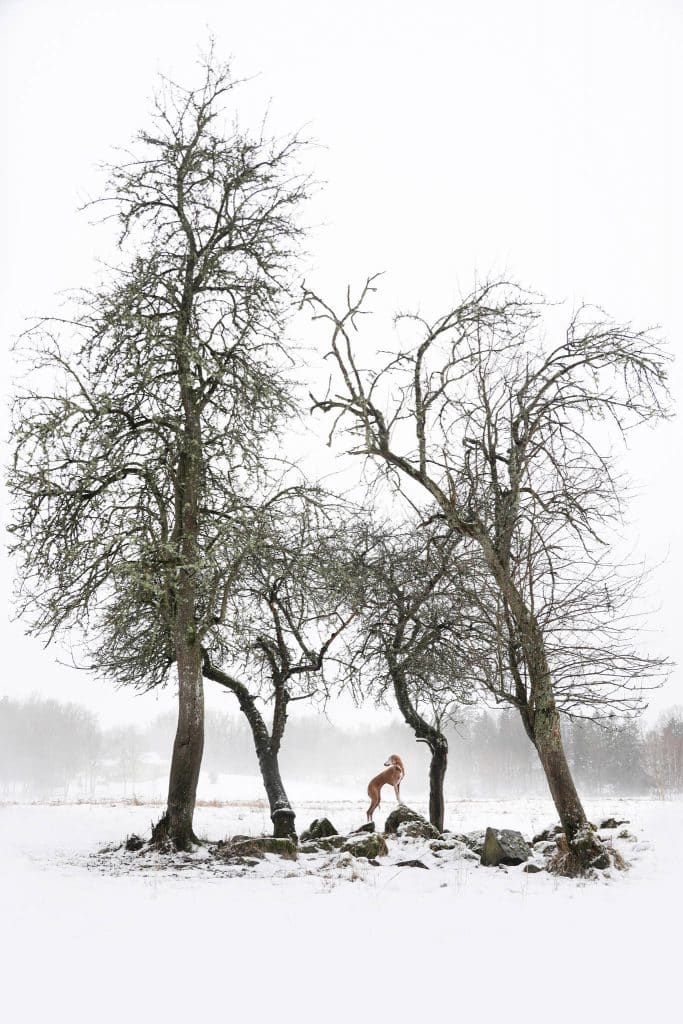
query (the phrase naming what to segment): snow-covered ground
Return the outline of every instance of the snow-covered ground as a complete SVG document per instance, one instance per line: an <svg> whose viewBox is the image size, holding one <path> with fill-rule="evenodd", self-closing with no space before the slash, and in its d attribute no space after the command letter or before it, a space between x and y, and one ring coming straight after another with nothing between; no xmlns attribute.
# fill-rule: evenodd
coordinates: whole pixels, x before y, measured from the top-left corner
<svg viewBox="0 0 683 1024"><path fill-rule="evenodd" d="M629 820L634 839L621 842L632 869L590 883L522 873L521 868L488 869L468 860L431 871L370 865L335 878L305 874L303 864L275 860L266 874L228 878L200 872L156 870L107 875L91 854L133 832L145 835L161 809L152 805L0 805L0 1012L10 1024L41 1022L182 1021L207 1013L220 1020L375 1021L410 1022L464 1018L469 1022L625 1022L680 1017L683 1010L681 975L683 803L604 798L586 803L593 821L611 815ZM448 804L446 826L461 833L483 827L516 828L528 836L556 819L550 801L467 801ZM197 808L197 832L212 838L267 830L268 811L245 782L242 803ZM342 801L293 784L300 828L324 813L343 831L363 822L364 801Z"/></svg>

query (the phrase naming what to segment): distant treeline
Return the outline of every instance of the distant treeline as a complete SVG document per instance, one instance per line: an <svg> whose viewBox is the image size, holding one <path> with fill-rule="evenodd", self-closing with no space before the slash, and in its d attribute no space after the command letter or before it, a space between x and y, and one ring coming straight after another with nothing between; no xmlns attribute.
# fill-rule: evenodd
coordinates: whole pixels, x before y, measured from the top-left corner
<svg viewBox="0 0 683 1024"><path fill-rule="evenodd" d="M131 796L145 783L166 777L175 724L173 714L161 715L145 727L101 728L95 715L81 706L34 698L23 702L2 698L0 702L0 789L5 797L97 797L113 790ZM668 795L683 792L683 708L670 709L653 728L634 722L564 721L563 730L572 768L582 788L592 793ZM411 784L426 770L426 753L402 722L374 729L359 710L359 724L353 729L340 729L321 716L296 719L289 723L281 760L284 777L334 783L350 779L357 786L381 767L381 763L392 751L403 755ZM446 730L450 747L446 792L450 798L545 794L546 785L536 756L517 716L508 712L478 711ZM211 779L225 773L255 775L259 774L250 733L243 721L229 714L208 712L203 773Z"/></svg>

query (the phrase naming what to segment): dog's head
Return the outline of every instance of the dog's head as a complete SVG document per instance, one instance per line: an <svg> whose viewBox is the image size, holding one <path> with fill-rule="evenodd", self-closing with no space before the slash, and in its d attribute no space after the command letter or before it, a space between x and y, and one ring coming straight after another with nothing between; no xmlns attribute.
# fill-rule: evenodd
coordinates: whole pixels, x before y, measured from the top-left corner
<svg viewBox="0 0 683 1024"><path fill-rule="evenodd" d="M397 755L393 754L392 753L384 764L386 766L396 766L403 770L403 766L401 758Z"/></svg>

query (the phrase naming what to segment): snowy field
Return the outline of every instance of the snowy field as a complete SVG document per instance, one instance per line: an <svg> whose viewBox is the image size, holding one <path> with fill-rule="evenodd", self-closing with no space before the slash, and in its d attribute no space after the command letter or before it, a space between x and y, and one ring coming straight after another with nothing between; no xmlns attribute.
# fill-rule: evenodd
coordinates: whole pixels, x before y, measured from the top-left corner
<svg viewBox="0 0 683 1024"><path fill-rule="evenodd" d="M0 906L2 1020L12 1023L186 1021L195 1016L256 1021L406 1021L465 1019L474 1022L630 1022L682 1015L681 950L683 803L607 798L586 802L590 818L625 817L634 836L619 847L631 864L630 871L589 883L524 873L520 868L490 869L468 860L436 871L368 865L334 878L307 875L302 865L273 859L266 875L225 878L194 870L104 874L92 853L135 832L146 836L162 809L152 804L1 805ZM446 827L462 833L489 825L520 829L527 837L557 819L548 800L449 802ZM215 839L235 833L257 834L267 829L268 817L264 803L249 801L246 782L243 803L197 808L198 834ZM300 831L314 817L327 815L342 832L363 822L365 803L335 800L293 785ZM395 805L389 800L380 807L384 815Z"/></svg>

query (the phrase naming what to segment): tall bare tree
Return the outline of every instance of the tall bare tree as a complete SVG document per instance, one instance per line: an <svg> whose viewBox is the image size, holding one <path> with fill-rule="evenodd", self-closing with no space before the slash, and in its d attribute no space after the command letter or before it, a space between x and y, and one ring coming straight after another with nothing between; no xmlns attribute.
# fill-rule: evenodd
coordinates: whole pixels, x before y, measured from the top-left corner
<svg viewBox="0 0 683 1024"><path fill-rule="evenodd" d="M357 440L354 452L376 462L409 501L421 501L427 515L436 515L448 529L480 552L487 573L482 585L496 597L501 671L511 682L500 690L518 709L540 759L579 871L587 866L597 850L565 756L553 670L559 651L549 648L546 610L559 608L556 594L570 595L577 556L586 566L581 578L594 581L623 508L624 492L612 446L632 428L667 415L667 357L653 333L610 321L601 310L585 306L576 311L556 342L546 340L544 316L548 309L539 298L503 281L484 284L434 322L412 314L396 318L404 339L380 369L360 366L353 339L359 317L374 286L370 278L355 302L350 296L341 314L312 292L307 295L316 317L329 323L339 386L316 402L317 408L335 416L334 428L342 421ZM621 656L624 674L632 679L637 665L656 675L666 668L660 659L640 659L635 651L612 649L608 675ZM601 652L583 659L583 682L602 679ZM610 580L599 613L610 621ZM572 673L565 664L565 684Z"/></svg>
<svg viewBox="0 0 683 1024"><path fill-rule="evenodd" d="M67 319L42 320L27 337L32 381L15 399L13 436L15 455L9 481L14 501L14 552L19 564L19 606L32 632L51 640L59 633L83 634L91 665L103 672L113 668L123 682L136 672L138 686L161 681L172 662L177 668L179 706L166 812L154 834L183 850L193 841L193 813L203 745L202 649L220 614L232 576L225 565L238 565L244 545L249 545L253 508L259 506L262 479L282 422L292 410L284 329L292 304L292 278L301 232L299 212L308 190L298 168L299 138L272 139L227 120L237 81L211 54L202 66L202 84L191 90L162 79L151 123L117 165L111 167L104 202L119 225L120 265L110 269L103 287L75 296Z"/></svg>

